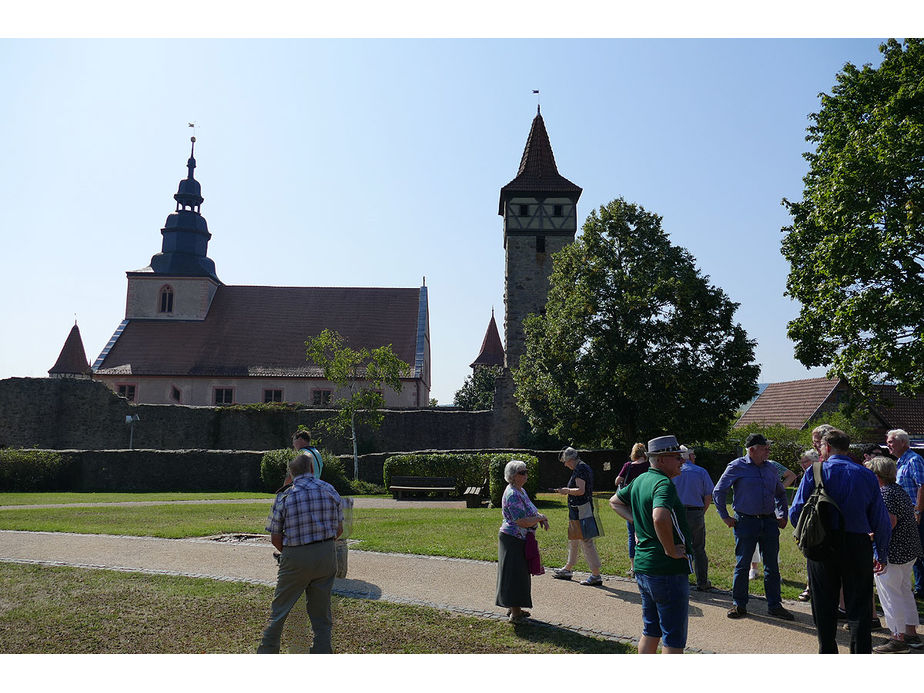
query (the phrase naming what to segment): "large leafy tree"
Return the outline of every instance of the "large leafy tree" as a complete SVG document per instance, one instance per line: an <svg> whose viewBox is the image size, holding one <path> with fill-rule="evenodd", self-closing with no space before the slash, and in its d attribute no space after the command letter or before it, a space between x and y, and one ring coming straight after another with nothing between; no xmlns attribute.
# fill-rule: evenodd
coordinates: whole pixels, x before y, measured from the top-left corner
<svg viewBox="0 0 924 693"><path fill-rule="evenodd" d="M845 378L857 392L869 395L873 381L895 381L903 395L924 391L924 40L908 39L901 43L892 39L880 47L884 57L880 67L844 65L830 94L821 94L821 109L812 115L806 138L816 149L804 155L810 165L801 202L782 201L792 215L792 224L784 229L783 254L791 264L786 293L802 304L799 316L788 324L788 335L795 343L795 357L806 366L827 366L829 376Z"/></svg>
<svg viewBox="0 0 924 693"><path fill-rule="evenodd" d="M460 407L467 410L485 410L493 408L497 376L501 374L501 368L497 366L480 366L472 374L465 379L462 386L454 395L454 406Z"/></svg>
<svg viewBox="0 0 924 693"><path fill-rule="evenodd" d="M306 358L322 369L326 379L340 387L339 396L332 402L337 412L331 417L318 422L319 427L332 434L343 434L349 432L353 448L354 466L354 480L359 478L356 426L361 422L376 427L380 426L384 418L381 409L384 405L383 387L388 387L397 392L402 389L401 377L409 372L410 366L398 358L389 345L371 349L364 347L355 349L347 345L343 337L336 331L325 329L318 335L306 341Z"/></svg>
<svg viewBox="0 0 924 693"><path fill-rule="evenodd" d="M754 362L754 343L733 319L737 305L699 273L689 252L669 242L660 217L620 198L591 213L579 238L556 255L545 316L529 315L525 322L526 352L514 374L517 402L535 431L549 433L564 441L584 446L627 444L670 432L689 442L721 436L739 405L755 395L759 368Z"/></svg>

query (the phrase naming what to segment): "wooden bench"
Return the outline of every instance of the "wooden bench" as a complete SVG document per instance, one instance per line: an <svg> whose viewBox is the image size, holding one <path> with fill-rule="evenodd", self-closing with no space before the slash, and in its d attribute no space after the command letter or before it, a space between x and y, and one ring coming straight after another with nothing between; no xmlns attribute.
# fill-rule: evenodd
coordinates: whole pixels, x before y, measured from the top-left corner
<svg viewBox="0 0 924 693"><path fill-rule="evenodd" d="M488 479L486 477L481 486L473 486L467 487L463 493L467 508L477 508L481 507L484 498L488 497L489 491Z"/></svg>
<svg viewBox="0 0 924 693"><path fill-rule="evenodd" d="M399 499L406 494L412 494L435 493L448 498L449 494L456 492L456 478L450 478L405 476L393 476L389 490L395 499Z"/></svg>

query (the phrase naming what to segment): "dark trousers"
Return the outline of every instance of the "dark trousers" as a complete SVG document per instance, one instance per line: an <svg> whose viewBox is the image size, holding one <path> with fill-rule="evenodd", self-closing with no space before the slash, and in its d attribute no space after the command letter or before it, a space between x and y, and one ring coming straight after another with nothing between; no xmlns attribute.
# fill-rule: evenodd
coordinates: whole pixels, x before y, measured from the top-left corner
<svg viewBox="0 0 924 693"><path fill-rule="evenodd" d="M781 606L781 579L778 566L779 542L779 527L775 516L760 518L736 514L737 522L734 529L736 562L733 579L733 600L735 605L746 607L749 596L749 582L748 575L753 554L756 547L760 547L764 568L764 585L768 611Z"/></svg>
<svg viewBox="0 0 924 693"><path fill-rule="evenodd" d="M872 563L873 559L871 539L866 534L844 533L844 546L832 559L823 561L808 560L808 573L813 617L816 627L820 653L837 653L836 633L837 629L837 613L840 591L843 587L850 637L850 653L871 653L871 629L873 580Z"/></svg>
<svg viewBox="0 0 924 693"><path fill-rule="evenodd" d="M686 507L686 517L691 536L692 547L693 551L692 555L697 587L704 587L709 584L708 575L708 557L705 550L706 533L705 524L705 510L701 508Z"/></svg>
<svg viewBox="0 0 924 693"><path fill-rule="evenodd" d="M915 562L913 568L913 575L914 579L913 590L916 595L921 595L924 591L924 560L918 558ZM918 526L920 538L921 538L922 546L924 546L924 519Z"/></svg>

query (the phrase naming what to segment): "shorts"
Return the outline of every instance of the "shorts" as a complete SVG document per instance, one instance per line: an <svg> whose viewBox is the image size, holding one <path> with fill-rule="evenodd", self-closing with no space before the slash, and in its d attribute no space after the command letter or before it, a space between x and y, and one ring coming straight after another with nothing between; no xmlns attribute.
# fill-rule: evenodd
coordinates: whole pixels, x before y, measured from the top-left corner
<svg viewBox="0 0 924 693"><path fill-rule="evenodd" d="M685 647L687 639L689 603L689 587L688 575L650 575L635 573L636 580L642 601L643 635L660 639L664 646L680 649Z"/></svg>

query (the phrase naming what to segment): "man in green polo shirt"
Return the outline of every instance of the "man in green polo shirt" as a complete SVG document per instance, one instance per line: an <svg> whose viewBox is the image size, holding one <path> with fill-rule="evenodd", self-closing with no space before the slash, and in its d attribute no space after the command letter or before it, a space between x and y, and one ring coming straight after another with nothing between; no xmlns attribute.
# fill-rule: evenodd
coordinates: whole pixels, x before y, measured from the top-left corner
<svg viewBox="0 0 924 693"><path fill-rule="evenodd" d="M684 507L671 480L679 474L683 460L680 446L673 435L651 439L648 444L649 469L611 497L610 506L622 517L634 524L636 538L635 575L642 601L643 630L638 649L641 654L655 653L660 642L664 654L681 654L686 644L689 606L689 575L691 571L688 553L692 548Z"/></svg>

